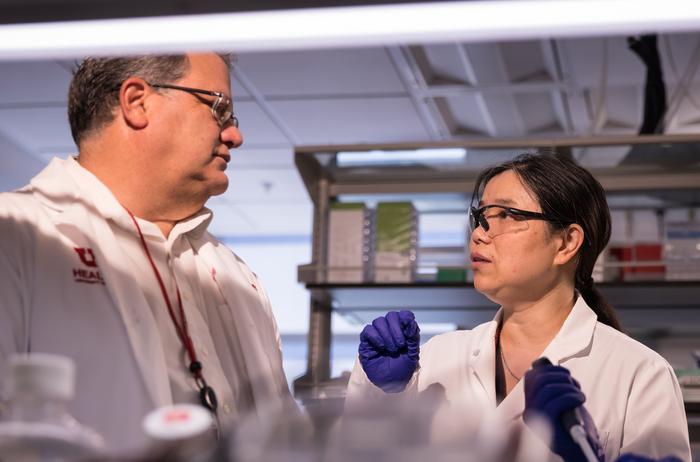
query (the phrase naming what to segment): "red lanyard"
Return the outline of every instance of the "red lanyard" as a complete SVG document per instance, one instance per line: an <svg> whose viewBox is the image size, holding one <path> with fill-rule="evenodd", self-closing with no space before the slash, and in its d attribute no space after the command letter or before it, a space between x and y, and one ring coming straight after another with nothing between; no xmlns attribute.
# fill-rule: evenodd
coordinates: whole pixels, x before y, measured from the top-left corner
<svg viewBox="0 0 700 462"><path fill-rule="evenodd" d="M189 370L193 376L199 389L200 398L201 404L215 414L217 409L218 401L214 391L206 382L202 374L202 364L198 361L191 337L190 337L186 318L177 281L175 279L175 284L180 318L179 322L169 297L164 283L151 255L140 227L135 217L129 210L124 207L131 218L138 232L142 246L160 286L161 292L168 309L170 316L180 340L187 352L190 361Z"/></svg>

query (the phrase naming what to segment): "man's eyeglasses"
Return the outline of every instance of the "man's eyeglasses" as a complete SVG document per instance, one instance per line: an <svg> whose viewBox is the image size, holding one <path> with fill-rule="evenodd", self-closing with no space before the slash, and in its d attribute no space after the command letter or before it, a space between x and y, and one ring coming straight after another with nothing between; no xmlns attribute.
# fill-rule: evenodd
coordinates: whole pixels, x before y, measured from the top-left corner
<svg viewBox="0 0 700 462"><path fill-rule="evenodd" d="M558 223L560 222L551 218L541 213L523 210L515 208L496 205L487 205L480 208L471 207L470 212L470 225L472 232L477 228L481 226L486 234L492 238L502 234L513 232L523 231L529 228L528 220L541 220Z"/></svg>
<svg viewBox="0 0 700 462"><path fill-rule="evenodd" d="M217 92L206 90L167 84L153 83L149 83L150 86L155 88L172 89L187 92L196 96L200 94L211 96L215 96L216 100L212 101L198 97L203 103L210 105L212 114L220 126L223 127L230 122L235 127L239 127L239 122L237 118L233 113L232 100L221 92Z"/></svg>

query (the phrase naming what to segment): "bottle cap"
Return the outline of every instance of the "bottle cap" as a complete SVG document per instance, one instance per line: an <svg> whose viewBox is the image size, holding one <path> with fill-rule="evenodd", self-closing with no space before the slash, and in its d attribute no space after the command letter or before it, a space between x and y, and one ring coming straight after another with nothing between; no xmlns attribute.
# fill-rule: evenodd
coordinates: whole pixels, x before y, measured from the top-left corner
<svg viewBox="0 0 700 462"><path fill-rule="evenodd" d="M173 440L194 438L203 434L213 429L214 422L210 412L203 407L198 405L188 404L179 404L161 407L149 413L143 420L143 428L146 434L155 440L168 441Z"/></svg>
<svg viewBox="0 0 700 462"><path fill-rule="evenodd" d="M32 353L28 354L11 354L8 363L8 372L5 385L7 396L11 399L19 394L40 396L44 398L69 401L73 398L75 381L75 366L73 360L64 356L41 353Z"/></svg>

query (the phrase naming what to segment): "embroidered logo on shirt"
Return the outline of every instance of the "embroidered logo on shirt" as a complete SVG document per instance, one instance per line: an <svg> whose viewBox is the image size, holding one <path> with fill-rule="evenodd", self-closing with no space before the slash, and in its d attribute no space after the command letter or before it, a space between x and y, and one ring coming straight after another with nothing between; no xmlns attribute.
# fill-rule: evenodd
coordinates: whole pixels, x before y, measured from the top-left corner
<svg viewBox="0 0 700 462"><path fill-rule="evenodd" d="M76 247L74 250L78 255L81 263L88 268L73 268L72 273L73 271L74 282L78 282L94 284L96 283L105 285L105 283L98 269L97 268L98 266L92 249L88 248L80 248Z"/></svg>

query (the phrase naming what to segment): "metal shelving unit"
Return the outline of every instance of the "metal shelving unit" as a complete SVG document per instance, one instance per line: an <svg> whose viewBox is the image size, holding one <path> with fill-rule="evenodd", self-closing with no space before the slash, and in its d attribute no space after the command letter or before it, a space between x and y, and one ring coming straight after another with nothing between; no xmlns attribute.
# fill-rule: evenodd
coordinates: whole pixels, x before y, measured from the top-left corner
<svg viewBox="0 0 700 462"><path fill-rule="evenodd" d="M697 153L696 166L700 164L700 136L665 135L661 136L614 136L590 138L458 141L405 144L298 147L295 153L296 165L314 204L314 215L311 263L298 268L298 279L305 284L311 295L307 374L294 381L295 396L307 401L324 398L342 398L345 386L344 378L330 378L331 313L335 311L359 323L365 323L395 307L408 308L419 312L418 316L434 322L450 322L468 328L493 318L496 307L468 283L419 282L408 284L334 284L326 281L328 215L331 203L342 197L365 198L427 198L439 202L441 198L458 199L468 205L476 176L491 155L497 164L505 153L515 154L536 149L545 149L576 156L600 149L629 147L628 161L613 168L590 168L610 195L652 195L669 205L700 206L700 168L688 168L688 153ZM632 332L645 330L700 333L700 296L700 282L612 282L599 285L608 299L618 310L624 324ZM338 163L338 152L382 150L386 151L431 148L456 148L467 149L465 162L455 165L434 165L430 163L388 166L359 165L343 166ZM654 152L665 158L661 166L648 161ZM641 162L634 163L636 152ZM477 159L478 169L471 161Z"/></svg>

